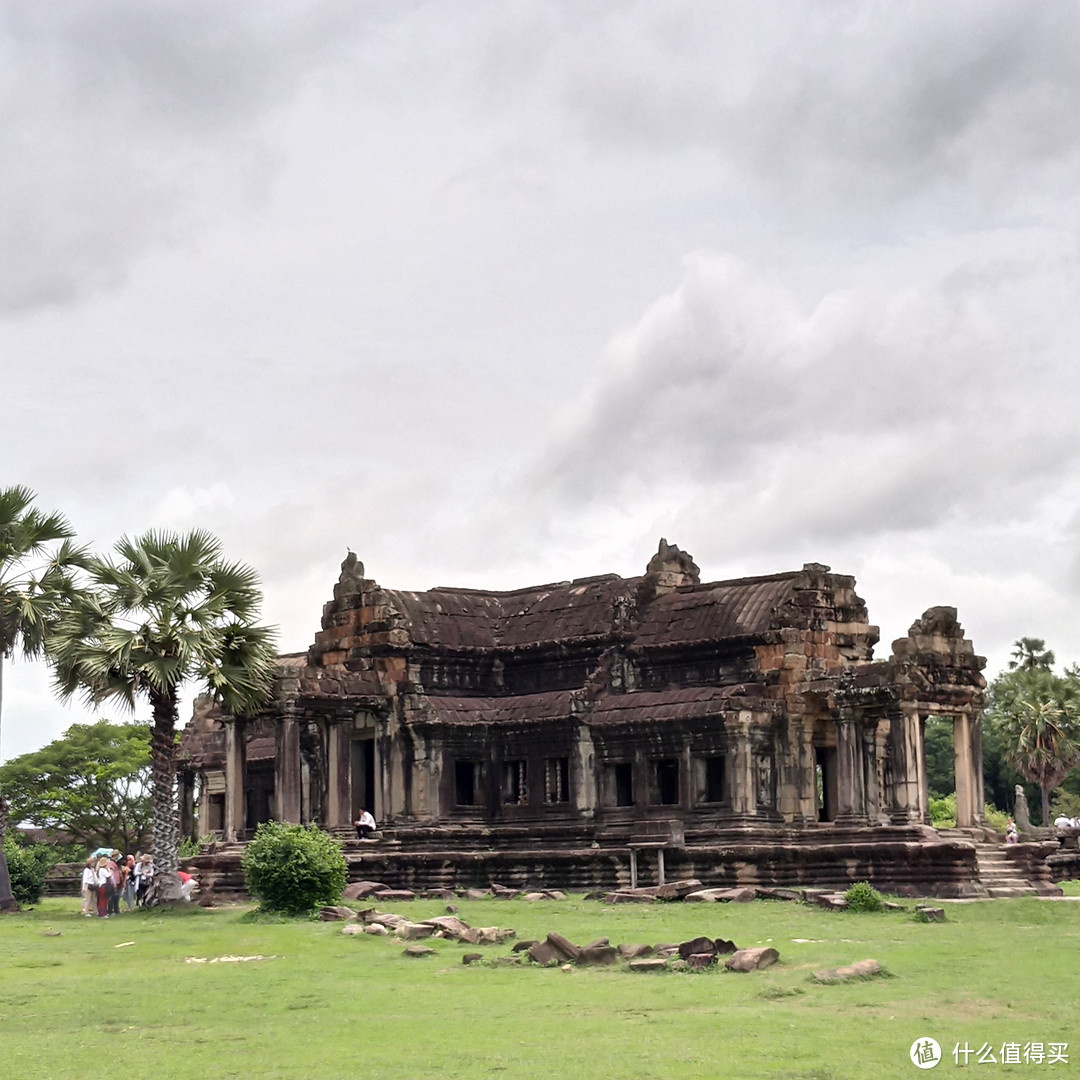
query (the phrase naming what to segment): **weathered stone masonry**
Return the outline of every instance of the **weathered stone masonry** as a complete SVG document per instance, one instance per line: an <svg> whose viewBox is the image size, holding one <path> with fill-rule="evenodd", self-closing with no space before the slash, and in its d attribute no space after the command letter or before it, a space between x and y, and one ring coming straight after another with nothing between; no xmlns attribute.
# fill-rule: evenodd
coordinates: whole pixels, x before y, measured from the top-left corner
<svg viewBox="0 0 1080 1080"><path fill-rule="evenodd" d="M691 557L663 541L642 577L608 575L508 592L452 589L411 592L381 588L350 553L308 653L281 657L273 703L252 720L223 717L201 701L183 737L181 779L186 829L193 827L195 786L199 786L198 831L240 840L268 817L346 830L362 806L373 810L386 839L376 859L386 875L417 878L418 867L455 862L442 876L466 874L464 852L489 853L507 875L517 862L538 875L537 851L550 851L548 878L554 881L618 877L626 844L676 838L668 863L719 881L743 864L763 881L796 879L829 848L838 880L864 869L880 878L942 875L959 883L971 856L942 844L938 870L911 871L929 857L896 847L921 843L929 817L923 732L927 715L949 716L954 727L959 826L978 825L982 806L980 718L984 700L983 659L975 655L951 608L930 608L882 661L871 658L878 635L851 578L814 563L790 573L703 584Z"/></svg>

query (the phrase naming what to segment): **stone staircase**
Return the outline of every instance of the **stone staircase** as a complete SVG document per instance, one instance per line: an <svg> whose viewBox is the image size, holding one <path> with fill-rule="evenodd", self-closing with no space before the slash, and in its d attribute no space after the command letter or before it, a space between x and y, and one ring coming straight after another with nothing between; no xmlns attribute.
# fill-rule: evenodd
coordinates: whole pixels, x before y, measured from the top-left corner
<svg viewBox="0 0 1080 1080"><path fill-rule="evenodd" d="M1004 844L983 842L976 844L976 862L979 878L991 898L1011 898L1038 894L1039 890L1024 876L1022 868L1007 857Z"/></svg>

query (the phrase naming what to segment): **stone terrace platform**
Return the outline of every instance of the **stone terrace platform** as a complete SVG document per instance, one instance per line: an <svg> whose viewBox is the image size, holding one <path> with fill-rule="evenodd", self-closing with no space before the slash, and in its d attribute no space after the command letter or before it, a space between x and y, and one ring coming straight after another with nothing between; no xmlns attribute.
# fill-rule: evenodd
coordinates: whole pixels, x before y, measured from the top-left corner
<svg viewBox="0 0 1080 1080"><path fill-rule="evenodd" d="M933 829L910 827L792 829L752 828L718 830L705 835L688 834L681 845L643 837L601 843L582 831L562 828L523 830L519 837L504 827L495 832L481 827L450 827L384 831L371 841L341 836L351 881L379 880L395 888L416 890L489 886L494 881L514 888L535 887L577 891L629 887L631 846L638 840L651 841L637 849L639 885L657 882L656 848L663 848L666 879L698 877L708 888L737 886L845 888L855 881L867 880L880 890L897 895L979 899L990 895L980 878L976 844L969 837L939 837ZM185 867L200 880L203 894L231 900L244 895L240 862L244 844L220 844L207 853L185 861ZM1043 863L1042 845L1016 845L1009 855L1026 850L1026 871ZM1039 874L1039 884L1054 891L1045 868Z"/></svg>

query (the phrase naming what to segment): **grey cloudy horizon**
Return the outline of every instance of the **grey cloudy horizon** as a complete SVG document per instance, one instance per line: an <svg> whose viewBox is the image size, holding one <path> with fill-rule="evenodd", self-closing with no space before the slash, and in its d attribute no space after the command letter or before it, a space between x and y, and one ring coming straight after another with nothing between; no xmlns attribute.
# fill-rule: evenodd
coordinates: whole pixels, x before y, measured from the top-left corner
<svg viewBox="0 0 1080 1080"><path fill-rule="evenodd" d="M0 0L0 366L5 424L3 484L25 483L99 549L147 528L208 528L264 578L266 620L280 626L283 651L309 645L347 546L385 586L509 588L606 572L640 574L661 535L692 553L708 580L791 569L813 560L854 575L886 646L931 604L952 604L993 675L1018 636L1043 636L1062 661L1080 660L1076 340L1080 339L1080 73L1073 56L1080 10L997 0L735 3L520 0L262 3ZM44 668L17 662L5 668L2 759L37 748L86 714L53 701Z"/></svg>

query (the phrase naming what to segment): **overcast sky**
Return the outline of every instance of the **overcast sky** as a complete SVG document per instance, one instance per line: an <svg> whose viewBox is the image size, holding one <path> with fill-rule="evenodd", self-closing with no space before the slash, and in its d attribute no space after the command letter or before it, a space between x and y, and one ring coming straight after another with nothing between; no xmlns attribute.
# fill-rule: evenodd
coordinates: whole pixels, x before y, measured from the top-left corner
<svg viewBox="0 0 1080 1080"><path fill-rule="evenodd" d="M993 674L1019 635L1043 636L1063 661L1080 659L1078 364L1080 333L1080 8L1070 3L964 2L481 0L221 3L217 0L0 0L0 390L4 431L0 484L28 484L98 549L143 529L207 527L260 572L283 651L307 648L349 545L384 586L421 589L443 584L506 588L607 572L641 574L661 535L693 554L707 580L792 569L814 560L855 575L885 647L931 604L951 604ZM33 750L87 714L52 700L44 667L17 662L5 669L2 758Z"/></svg>

